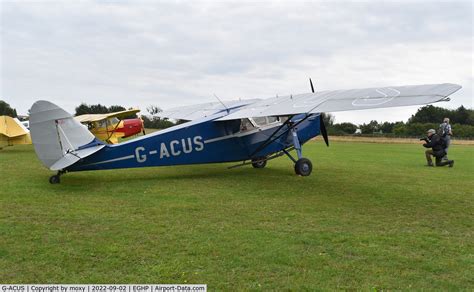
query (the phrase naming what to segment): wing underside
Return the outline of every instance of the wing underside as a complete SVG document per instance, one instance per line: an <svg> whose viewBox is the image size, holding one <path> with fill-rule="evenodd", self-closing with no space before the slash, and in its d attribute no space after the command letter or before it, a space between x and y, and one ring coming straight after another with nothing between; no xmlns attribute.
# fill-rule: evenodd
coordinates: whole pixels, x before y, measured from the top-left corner
<svg viewBox="0 0 474 292"><path fill-rule="evenodd" d="M122 119L126 117L137 113L141 111L138 109L130 109L132 110L128 110L111 113L101 114L86 114L74 117L76 120L82 123L93 122L101 121L107 119L115 117Z"/></svg>
<svg viewBox="0 0 474 292"><path fill-rule="evenodd" d="M250 99L252 100L247 100L227 101L223 104L218 102L214 102L195 105L186 106L173 108L164 111L157 114L158 117L179 120L194 120L210 116L226 110L234 110L238 108L252 104L258 101L257 99Z"/></svg>

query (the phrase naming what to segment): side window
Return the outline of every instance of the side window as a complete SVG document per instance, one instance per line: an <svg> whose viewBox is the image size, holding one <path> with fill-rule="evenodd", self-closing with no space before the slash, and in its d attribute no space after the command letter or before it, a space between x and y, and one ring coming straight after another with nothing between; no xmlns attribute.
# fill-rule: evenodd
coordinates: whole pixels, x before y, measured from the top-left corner
<svg viewBox="0 0 474 292"><path fill-rule="evenodd" d="M253 120L258 126L262 126L267 124L266 117L254 117Z"/></svg>
<svg viewBox="0 0 474 292"><path fill-rule="evenodd" d="M277 117L273 116L269 116L268 118L268 122L269 124L274 123L278 121Z"/></svg>
<svg viewBox="0 0 474 292"><path fill-rule="evenodd" d="M249 119L245 118L246 119L242 119L241 125L240 127L240 131L242 132L254 129L254 126L252 124Z"/></svg>

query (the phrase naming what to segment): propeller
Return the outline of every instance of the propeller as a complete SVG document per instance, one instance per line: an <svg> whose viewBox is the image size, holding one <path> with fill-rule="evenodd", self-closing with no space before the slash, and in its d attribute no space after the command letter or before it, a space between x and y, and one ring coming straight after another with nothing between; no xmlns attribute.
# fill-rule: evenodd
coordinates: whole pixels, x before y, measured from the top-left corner
<svg viewBox="0 0 474 292"><path fill-rule="evenodd" d="M144 124L144 121L141 114L137 114L138 118L141 120L142 132L143 135L146 135Z"/></svg>
<svg viewBox="0 0 474 292"><path fill-rule="evenodd" d="M320 130L326 144L329 148L329 141L327 132L326 127L323 120L323 115L321 112L320 117Z"/></svg>
<svg viewBox="0 0 474 292"><path fill-rule="evenodd" d="M323 113L320 113L320 131L322 135L327 146L329 146L329 140L326 127L324 123L323 117ZM312 81L310 77L309 79L310 83L312 92L315 93L314 87Z"/></svg>

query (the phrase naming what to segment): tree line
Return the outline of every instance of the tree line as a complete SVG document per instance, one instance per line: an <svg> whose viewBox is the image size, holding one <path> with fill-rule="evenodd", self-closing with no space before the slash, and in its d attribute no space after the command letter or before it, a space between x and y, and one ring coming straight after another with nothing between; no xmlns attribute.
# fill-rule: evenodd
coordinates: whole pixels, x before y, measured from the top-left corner
<svg viewBox="0 0 474 292"><path fill-rule="evenodd" d="M158 117L157 114L162 111L160 108L154 105L151 105L146 109L149 115L142 115L140 116L144 123L144 128L158 129L162 129L170 127L176 124L172 122L172 121ZM100 104L89 105L85 103L80 103L82 104L75 108L75 114L76 116L84 114L100 114L111 113L119 111L123 111L127 109L118 105L113 105L108 107ZM136 113L125 118L137 118Z"/></svg>
<svg viewBox="0 0 474 292"><path fill-rule="evenodd" d="M428 105L421 108L405 122L401 121L397 122L380 122L373 120L368 123L364 123L359 125L347 122L341 123L334 123L334 116L330 114L323 114L323 118L330 135L354 135L358 129L364 135L376 135L406 137L414 137L423 135L427 129L433 128L437 129L444 118L446 117L450 118L453 130L454 136L465 138L474 138L474 110L465 108L464 105L452 110L438 107L432 105ZM156 115L162 111L157 105L151 105L145 109L149 115L141 115L145 128L164 129L183 122L179 121L174 122ZM118 105L112 105L108 107L100 104L89 105L85 103L81 103L75 110L75 115L90 114L101 114L127 110L125 107ZM0 115L5 115L13 117L17 117L16 109L12 108L9 104L4 101L0 100ZM131 115L126 118L136 118L136 115Z"/></svg>
<svg viewBox="0 0 474 292"><path fill-rule="evenodd" d="M87 114L105 114L128 110L124 107L119 105L112 105L108 107L100 104L97 104L89 105L85 103L81 103L78 107L75 108L75 116L77 116ZM128 119L133 118L137 118L137 114L132 114L124 118Z"/></svg>
<svg viewBox="0 0 474 292"><path fill-rule="evenodd" d="M470 138L474 137L474 110L465 108L464 105L452 110L438 107L432 105L428 105L421 108L405 122L401 121L397 122L379 122L372 120L371 122L358 125L351 123L333 123L332 115L326 114L325 120L329 135L349 135L354 134L358 128L363 135L374 135L412 137L423 135L429 128L437 129L445 117L450 118L450 122L452 126L454 137Z"/></svg>

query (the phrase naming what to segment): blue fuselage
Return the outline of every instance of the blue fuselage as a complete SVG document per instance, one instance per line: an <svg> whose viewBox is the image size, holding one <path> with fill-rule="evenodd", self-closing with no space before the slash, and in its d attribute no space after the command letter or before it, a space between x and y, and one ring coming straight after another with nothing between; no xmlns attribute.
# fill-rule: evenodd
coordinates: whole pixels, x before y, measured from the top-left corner
<svg viewBox="0 0 474 292"><path fill-rule="evenodd" d="M275 133L283 123L274 123L244 131L240 127L240 121L214 121L220 116L214 116L182 124L119 144L113 145L107 145L99 151L69 167L66 171L77 171L107 169L196 164L239 161L260 157L265 157L293 146L293 140L287 124ZM296 128L299 142L302 144L320 133L320 122L319 115L313 115L301 122ZM280 137L260 150L262 145L273 133L275 137ZM292 122L297 122L306 116L300 115L292 118Z"/></svg>

